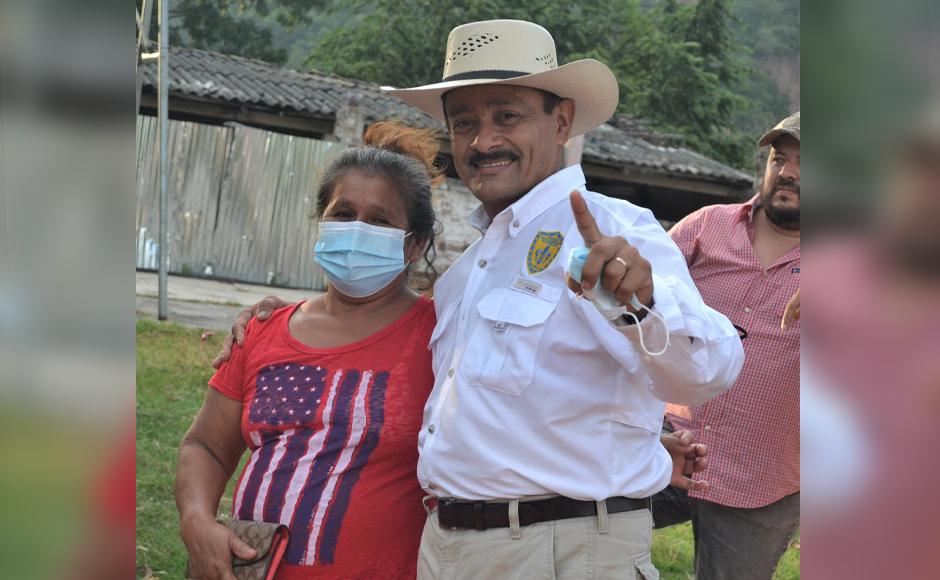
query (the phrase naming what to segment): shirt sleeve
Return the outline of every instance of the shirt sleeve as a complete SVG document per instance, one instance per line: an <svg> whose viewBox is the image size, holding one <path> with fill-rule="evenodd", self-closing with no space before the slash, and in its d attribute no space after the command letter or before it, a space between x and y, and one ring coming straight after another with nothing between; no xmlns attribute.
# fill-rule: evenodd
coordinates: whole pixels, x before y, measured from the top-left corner
<svg viewBox="0 0 940 580"><path fill-rule="evenodd" d="M687 266L691 267L697 256L699 234L703 226L705 219L705 208L702 208L688 215L677 223L669 230L669 234L672 239L685 259Z"/></svg>
<svg viewBox="0 0 940 580"><path fill-rule="evenodd" d="M653 267L653 310L658 316L647 315L639 325L616 327L605 320L588 300L573 298L594 332L607 351L632 375L647 375L652 395L663 401L692 406L700 405L730 388L743 367L744 353L738 334L727 318L705 304L691 278L683 255L649 211L644 211L632 226L624 227L622 223L620 232ZM662 351L668 331L669 345L661 356L651 356L645 353L640 343L641 331L643 343L650 352ZM616 220L606 219L606 234L617 226ZM603 232L605 224L599 224Z"/></svg>
<svg viewBox="0 0 940 580"><path fill-rule="evenodd" d="M253 318L246 328L244 344L241 346L234 344L231 358L217 370L208 382L209 386L223 395L240 403L243 402L245 382L245 365L246 351L248 347L250 333L256 323Z"/></svg>

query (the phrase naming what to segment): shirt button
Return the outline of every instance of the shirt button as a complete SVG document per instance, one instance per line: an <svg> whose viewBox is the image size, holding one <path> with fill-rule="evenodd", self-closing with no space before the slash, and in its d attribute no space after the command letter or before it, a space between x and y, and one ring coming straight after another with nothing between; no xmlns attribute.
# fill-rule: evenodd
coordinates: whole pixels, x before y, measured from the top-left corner
<svg viewBox="0 0 940 580"><path fill-rule="evenodd" d="M432 434L434 433L436 429L435 424L434 426L433 424L428 427L428 432Z"/></svg>
<svg viewBox="0 0 940 580"><path fill-rule="evenodd" d="M514 220L513 222L513 226L515 227L519 227L520 223L520 221L518 220Z"/></svg>
<svg viewBox="0 0 940 580"><path fill-rule="evenodd" d="M478 261L478 265L480 268L484 268L487 264L487 260L483 259L482 259Z"/></svg>
<svg viewBox="0 0 940 580"><path fill-rule="evenodd" d="M454 370L452 367L448 372L448 377L452 377L453 376L455 371Z"/></svg>
<svg viewBox="0 0 940 580"><path fill-rule="evenodd" d="M710 430L711 428L711 426L709 425L705 425L704 428L706 430Z"/></svg>
<svg viewBox="0 0 940 580"><path fill-rule="evenodd" d="M744 310L747 313L753 312L751 311L753 310L749 307L745 307Z"/></svg>

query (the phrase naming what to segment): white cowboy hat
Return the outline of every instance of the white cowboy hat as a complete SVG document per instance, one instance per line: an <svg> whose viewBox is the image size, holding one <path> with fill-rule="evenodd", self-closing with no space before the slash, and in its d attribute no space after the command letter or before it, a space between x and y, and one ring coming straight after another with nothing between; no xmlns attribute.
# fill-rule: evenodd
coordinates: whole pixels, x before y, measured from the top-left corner
<svg viewBox="0 0 940 580"><path fill-rule="evenodd" d="M575 116L572 126L571 137L588 132L606 122L616 110L619 94L616 78L607 66L597 60L583 59L557 67L555 43L549 32L538 24L515 20L491 20L460 25L451 31L448 40L442 82L409 89L381 88L441 121L445 121L442 97L444 93L459 87L487 84L513 85L545 90L558 96L575 100Z"/></svg>

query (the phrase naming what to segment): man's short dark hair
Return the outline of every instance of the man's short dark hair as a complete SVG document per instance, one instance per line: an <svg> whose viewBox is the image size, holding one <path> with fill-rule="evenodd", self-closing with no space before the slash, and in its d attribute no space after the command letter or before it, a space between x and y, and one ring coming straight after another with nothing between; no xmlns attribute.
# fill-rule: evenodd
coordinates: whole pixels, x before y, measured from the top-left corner
<svg viewBox="0 0 940 580"><path fill-rule="evenodd" d="M546 114L551 114L554 110L563 99L559 96L551 92L541 89L537 89L533 88L541 93L543 100L543 109ZM449 127L449 120L447 116L446 105L446 98L450 91L447 91L441 95L443 110L445 118L445 125Z"/></svg>
<svg viewBox="0 0 940 580"><path fill-rule="evenodd" d="M543 108L545 113L548 114L552 113L553 111L563 99L555 94L541 89L537 89L542 94L543 100Z"/></svg>

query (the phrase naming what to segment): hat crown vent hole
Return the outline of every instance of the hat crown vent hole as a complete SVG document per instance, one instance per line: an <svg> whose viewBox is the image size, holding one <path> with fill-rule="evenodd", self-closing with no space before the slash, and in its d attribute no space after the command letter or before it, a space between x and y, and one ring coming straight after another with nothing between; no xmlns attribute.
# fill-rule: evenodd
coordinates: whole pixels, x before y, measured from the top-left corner
<svg viewBox="0 0 940 580"><path fill-rule="evenodd" d="M491 33L482 33L482 34L471 36L462 41L447 57L447 64L449 64L458 57L463 57L467 56L486 45L494 41L499 39L499 35Z"/></svg>
<svg viewBox="0 0 940 580"><path fill-rule="evenodd" d="M552 67L556 66L554 55L549 53L542 56L536 58L537 61L545 65Z"/></svg>

